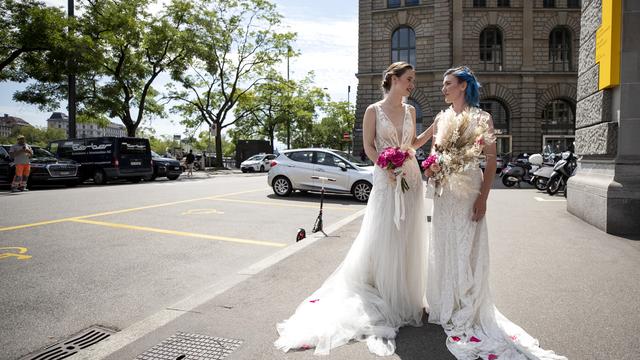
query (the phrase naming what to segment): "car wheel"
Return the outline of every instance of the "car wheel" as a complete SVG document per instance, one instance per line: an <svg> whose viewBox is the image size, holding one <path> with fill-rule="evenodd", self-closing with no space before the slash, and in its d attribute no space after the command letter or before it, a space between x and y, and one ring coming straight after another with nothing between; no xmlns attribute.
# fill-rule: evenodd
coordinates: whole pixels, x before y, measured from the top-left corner
<svg viewBox="0 0 640 360"><path fill-rule="evenodd" d="M166 177L170 180L174 180L178 179L179 175L171 175Z"/></svg>
<svg viewBox="0 0 640 360"><path fill-rule="evenodd" d="M261 164L260 171L260 172L264 172L265 170L264 166L262 165Z"/></svg>
<svg viewBox="0 0 640 360"><path fill-rule="evenodd" d="M273 190L276 195L281 196L289 196L293 189L292 190L292 185L289 179L283 176L278 176L280 177L275 178L273 182Z"/></svg>
<svg viewBox="0 0 640 360"><path fill-rule="evenodd" d="M365 181L358 181L353 185L352 190L352 194L358 201L363 202L367 202L369 198L372 187L373 186L369 183Z"/></svg>
<svg viewBox="0 0 640 360"><path fill-rule="evenodd" d="M101 170L96 170L93 175L93 180L96 185L101 185L105 184L106 180L106 178L104 172Z"/></svg>
<svg viewBox="0 0 640 360"><path fill-rule="evenodd" d="M131 178L128 180L132 183L139 183L142 179L137 177L135 178Z"/></svg>
<svg viewBox="0 0 640 360"><path fill-rule="evenodd" d="M245 169L241 169L242 173L246 173L248 171Z"/></svg>

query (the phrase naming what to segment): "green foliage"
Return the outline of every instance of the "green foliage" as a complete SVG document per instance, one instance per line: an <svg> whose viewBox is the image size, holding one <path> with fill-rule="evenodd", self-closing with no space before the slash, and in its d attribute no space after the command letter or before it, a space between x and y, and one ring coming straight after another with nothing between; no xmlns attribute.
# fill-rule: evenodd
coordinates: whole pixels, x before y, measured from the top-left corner
<svg viewBox="0 0 640 360"><path fill-rule="evenodd" d="M330 102L325 105L323 110L326 115L320 122L314 125L312 133L313 144L317 146L342 150L350 143L343 140L343 134L352 132L355 122L355 114L350 108L350 104L344 101L342 102Z"/></svg>
<svg viewBox="0 0 640 360"><path fill-rule="evenodd" d="M22 126L13 128L11 136L4 138L0 136L0 144L13 144L17 143L17 135L25 135L25 140L28 144L42 147L46 147L49 141L64 139L66 138L66 132L62 129L41 127Z"/></svg>

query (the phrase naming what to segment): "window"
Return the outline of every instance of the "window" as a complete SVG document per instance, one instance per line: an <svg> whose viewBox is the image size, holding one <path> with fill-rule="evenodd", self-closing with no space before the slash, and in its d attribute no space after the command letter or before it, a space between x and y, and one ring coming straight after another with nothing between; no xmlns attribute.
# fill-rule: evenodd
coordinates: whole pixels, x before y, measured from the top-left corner
<svg viewBox="0 0 640 360"><path fill-rule="evenodd" d="M332 155L328 153L322 152L316 152L316 163L319 165L337 167L339 162L340 162L340 159L335 157Z"/></svg>
<svg viewBox="0 0 640 360"><path fill-rule="evenodd" d="M497 2L497 6L500 7L510 7L510 0L498 0Z"/></svg>
<svg viewBox="0 0 640 360"><path fill-rule="evenodd" d="M565 135L573 135L575 131L575 124L574 109L572 105L566 101L557 99L550 102L546 105L542 115L542 129L544 134Z"/></svg>
<svg viewBox="0 0 640 360"><path fill-rule="evenodd" d="M391 8L400 7L401 3L401 0L387 0L387 4L388 8Z"/></svg>
<svg viewBox="0 0 640 360"><path fill-rule="evenodd" d="M312 163L313 161L313 152L311 151L297 151L295 152L285 154L291 159L291 160L299 162Z"/></svg>
<svg viewBox="0 0 640 360"><path fill-rule="evenodd" d="M405 5L408 6L413 6L418 5L420 4L420 0L405 0Z"/></svg>
<svg viewBox="0 0 640 360"><path fill-rule="evenodd" d="M546 8L555 8L555 0L543 0L543 7Z"/></svg>
<svg viewBox="0 0 640 360"><path fill-rule="evenodd" d="M395 30L392 36L392 62L404 61L416 67L416 52L415 33L412 28L404 26Z"/></svg>
<svg viewBox="0 0 640 360"><path fill-rule="evenodd" d="M486 7L486 0L473 0L473 7Z"/></svg>
<svg viewBox="0 0 640 360"><path fill-rule="evenodd" d="M505 107L501 102L491 99L480 101L480 108L485 111L491 114L496 134L509 134L509 117Z"/></svg>
<svg viewBox="0 0 640 360"><path fill-rule="evenodd" d="M581 8L581 0L567 0L567 7L570 8Z"/></svg>
<svg viewBox="0 0 640 360"><path fill-rule="evenodd" d="M423 113L421 108L418 102L417 102L413 99L408 99L407 104L411 105L415 108L416 112L416 135L419 135L423 130Z"/></svg>
<svg viewBox="0 0 640 360"><path fill-rule="evenodd" d="M552 71L571 71L571 35L569 30L564 27L557 27L552 30L549 37L549 61L552 65Z"/></svg>
<svg viewBox="0 0 640 360"><path fill-rule="evenodd" d="M484 29L480 35L480 59L484 66L484 70L502 71L502 32L496 27L489 27Z"/></svg>

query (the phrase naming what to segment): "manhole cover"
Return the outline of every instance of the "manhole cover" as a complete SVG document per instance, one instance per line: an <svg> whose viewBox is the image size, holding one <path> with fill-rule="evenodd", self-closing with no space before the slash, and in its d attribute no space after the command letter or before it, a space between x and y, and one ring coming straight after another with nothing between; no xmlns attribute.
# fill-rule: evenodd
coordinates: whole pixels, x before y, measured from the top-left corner
<svg viewBox="0 0 640 360"><path fill-rule="evenodd" d="M202 335L179 332L138 356L135 360L219 360L227 357L242 344L242 340L229 339Z"/></svg>
<svg viewBox="0 0 640 360"><path fill-rule="evenodd" d="M28 355L21 360L55 360L64 359L77 353L79 350L87 348L107 338L112 334L116 332L115 331L98 326L93 326L67 339L52 345L34 354Z"/></svg>

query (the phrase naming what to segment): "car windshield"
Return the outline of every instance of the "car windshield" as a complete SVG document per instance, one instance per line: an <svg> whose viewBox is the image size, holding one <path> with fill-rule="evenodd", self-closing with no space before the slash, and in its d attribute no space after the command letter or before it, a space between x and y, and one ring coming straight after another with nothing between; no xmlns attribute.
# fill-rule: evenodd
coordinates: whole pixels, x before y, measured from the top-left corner
<svg viewBox="0 0 640 360"><path fill-rule="evenodd" d="M152 158L160 158L161 156L155 152L153 151L151 151L151 154Z"/></svg>
<svg viewBox="0 0 640 360"><path fill-rule="evenodd" d="M370 162L361 160L361 159L350 154L346 152L341 151L333 150L334 153L344 158L354 164L358 166L370 166L371 164Z"/></svg>
<svg viewBox="0 0 640 360"><path fill-rule="evenodd" d="M34 155L33 156L33 157L38 158L43 158L48 157L55 158L55 156L53 154L46 150L41 148L33 148Z"/></svg>
<svg viewBox="0 0 640 360"><path fill-rule="evenodd" d="M263 155L255 155L247 159L247 161L254 161L263 160L261 159L265 156Z"/></svg>

